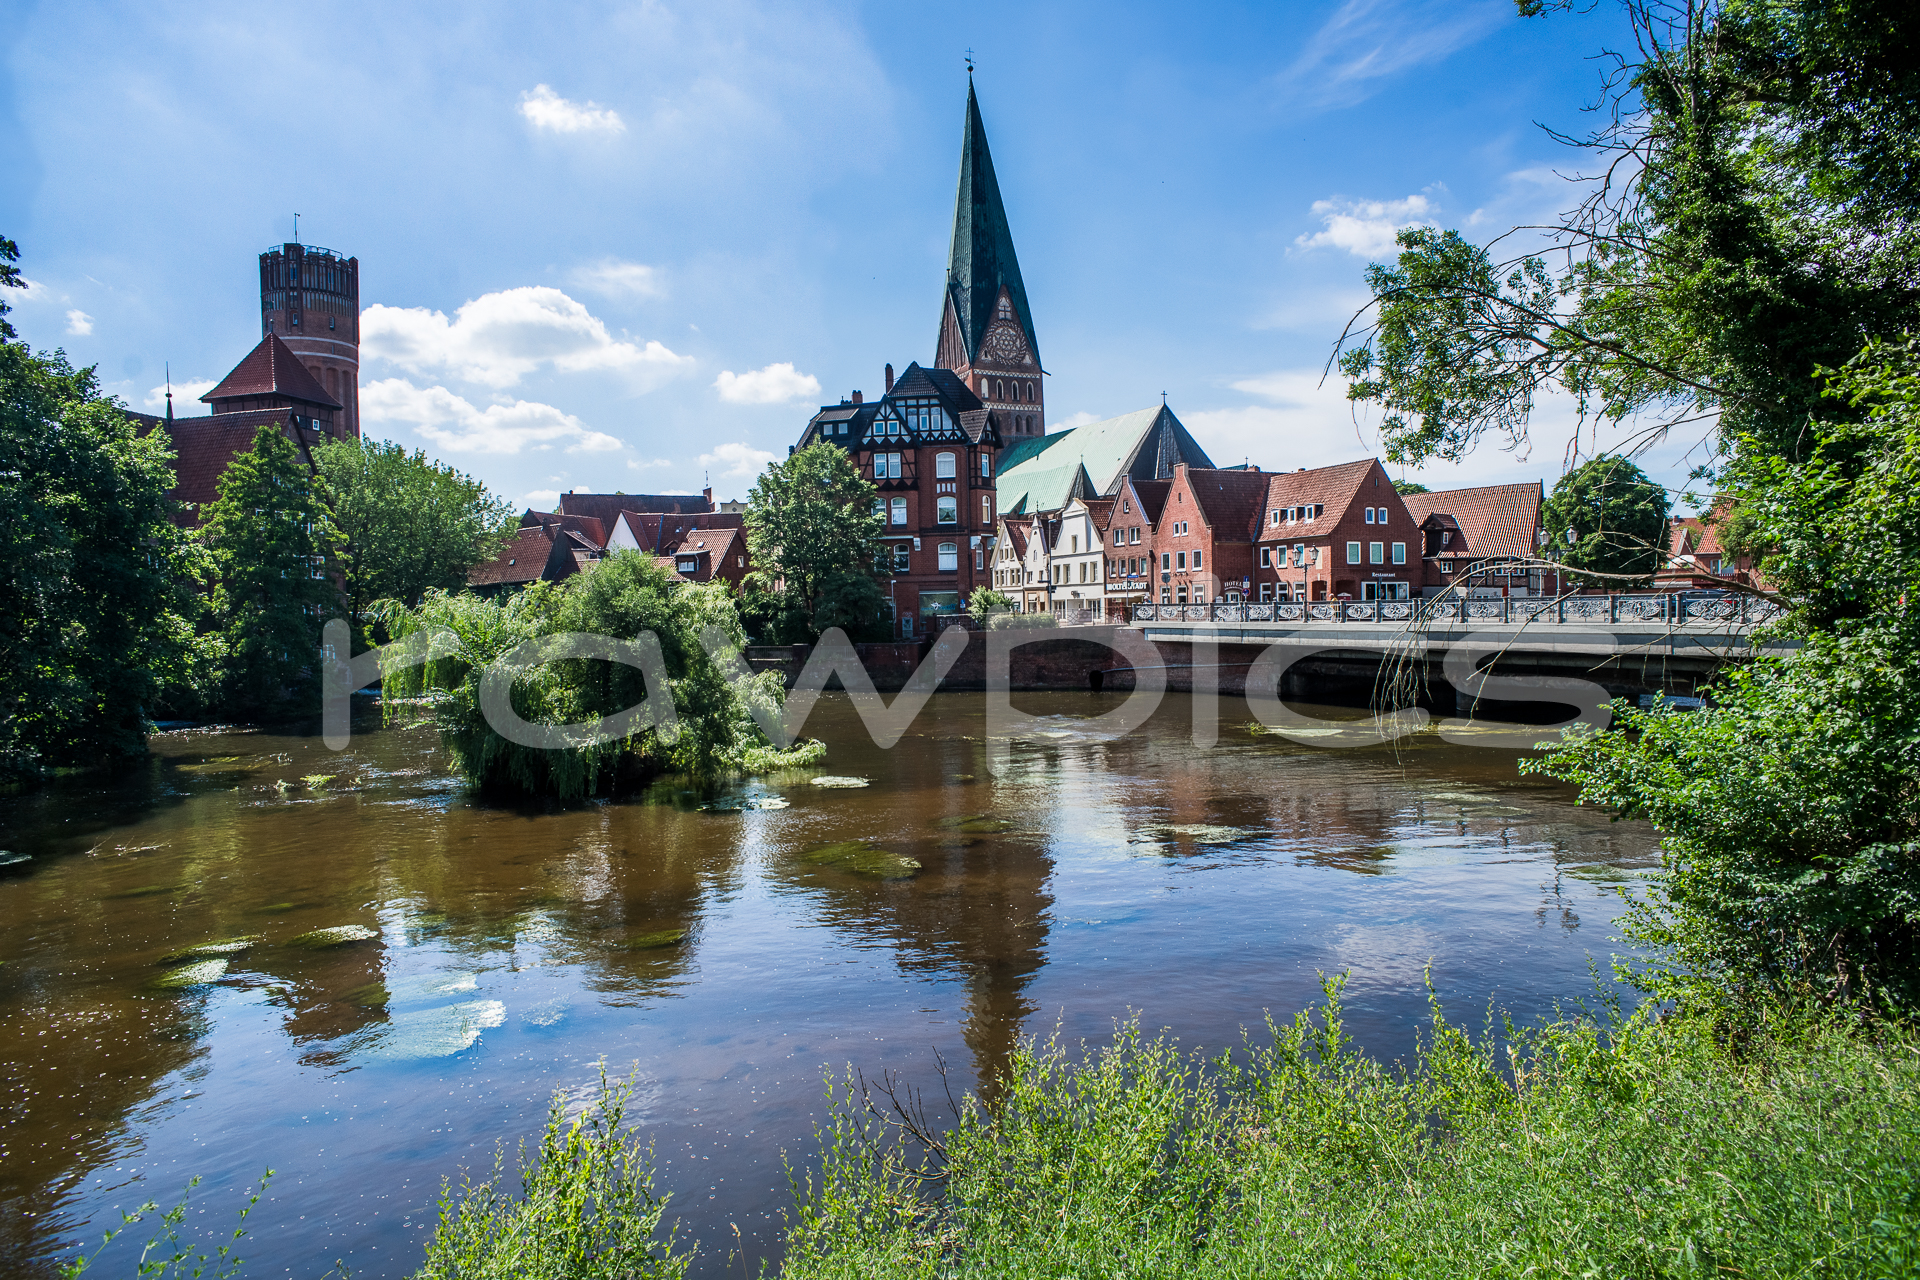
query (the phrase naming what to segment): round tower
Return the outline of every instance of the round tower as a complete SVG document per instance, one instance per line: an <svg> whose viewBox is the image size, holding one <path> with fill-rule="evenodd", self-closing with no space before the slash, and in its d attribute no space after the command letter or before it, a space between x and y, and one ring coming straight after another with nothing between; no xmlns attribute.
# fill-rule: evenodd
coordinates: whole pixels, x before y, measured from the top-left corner
<svg viewBox="0 0 1920 1280"><path fill-rule="evenodd" d="M359 290L357 258L344 258L333 250L287 242L259 255L264 334L276 334L299 358L325 390L342 405L340 422L343 434L357 439L361 433L358 405Z"/></svg>

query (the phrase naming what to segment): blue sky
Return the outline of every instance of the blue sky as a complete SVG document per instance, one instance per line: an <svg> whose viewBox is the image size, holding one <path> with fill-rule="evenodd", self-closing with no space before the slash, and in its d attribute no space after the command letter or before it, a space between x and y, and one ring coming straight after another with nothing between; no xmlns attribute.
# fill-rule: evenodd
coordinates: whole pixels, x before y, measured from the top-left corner
<svg viewBox="0 0 1920 1280"><path fill-rule="evenodd" d="M1574 159L1535 126L1578 130L1597 83L1592 54L1623 35L1613 11L1521 21L1504 0L1350 0L1252 5L639 3L452 6L6 3L0 113L0 232L19 241L29 288L11 318L34 347L62 346L137 409L150 406L169 362L177 388L217 380L258 340L257 253L292 234L361 259L363 320L362 404L368 430L457 463L515 502L546 503L559 490L696 491L710 474L719 497L742 497L765 458L784 454L817 403L880 388L882 364L931 360L952 217L969 50L1033 310L1056 427L1168 400L1217 461L1291 469L1370 455L1377 442L1320 369L1395 226L1423 220L1485 238L1564 208ZM1488 443L1465 462L1407 474L1436 487L1558 477L1574 421L1566 405L1547 403L1523 452ZM1679 486L1691 437L1655 450L1648 469Z"/></svg>

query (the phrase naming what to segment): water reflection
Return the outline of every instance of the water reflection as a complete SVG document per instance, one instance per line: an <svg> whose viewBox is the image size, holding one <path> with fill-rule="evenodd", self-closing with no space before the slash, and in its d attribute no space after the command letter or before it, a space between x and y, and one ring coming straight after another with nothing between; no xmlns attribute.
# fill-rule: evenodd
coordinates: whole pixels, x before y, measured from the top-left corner
<svg viewBox="0 0 1920 1280"><path fill-rule="evenodd" d="M1326 752L1224 725L1217 750L1193 749L1186 704L1173 696L1147 731L1114 741L1087 734L1081 721L1118 701L1096 695L1022 696L1024 710L1050 718L989 774L978 698L942 694L895 751L873 749L843 699L823 699L810 729L829 741L831 772L868 779L866 788L818 789L803 775L756 780L716 798L665 785L637 800L549 809L478 805L449 778L431 733L363 727L339 756L309 738L253 734L169 735L149 765L110 786L73 782L0 801L0 846L28 858L0 869L0 1083L0 1250L28 1275L82 1225L204 1173L207 1203L248 1184L268 1162L283 1174L255 1216L262 1269L310 1273L344 1257L359 1275L403 1275L416 1261L438 1179L536 1127L550 1090L587 1088L597 1059L640 1072L639 1104L690 1234L769 1250L787 1194L779 1151L804 1152L819 1104L821 1072L845 1063L927 1073L936 1051L954 1063L959 1086L990 1082L1020 1037L1053 1029L1097 1037L1130 1006L1195 1043L1223 1045L1268 1008L1284 1015L1316 994L1316 970L1352 971L1356 1027L1379 1048L1398 1053L1423 1009L1426 964L1452 994L1530 1014L1585 984L1587 921L1611 918L1610 887L1652 861L1649 832L1574 809L1562 788L1517 778L1510 755L1416 739L1395 748ZM188 949L238 940L215 983L156 990Z"/></svg>

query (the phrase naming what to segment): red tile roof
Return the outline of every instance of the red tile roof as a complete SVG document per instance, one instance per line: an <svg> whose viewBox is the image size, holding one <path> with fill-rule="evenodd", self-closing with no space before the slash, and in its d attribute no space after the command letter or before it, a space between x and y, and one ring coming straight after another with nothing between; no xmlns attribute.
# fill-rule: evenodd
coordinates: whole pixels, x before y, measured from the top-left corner
<svg viewBox="0 0 1920 1280"><path fill-rule="evenodd" d="M183 507L178 519L188 527L202 522L207 508L218 499L218 481L236 455L251 450L260 426L275 425L287 432L288 408L272 408L168 420L144 414L128 414L146 430L165 430L173 450L176 482L169 495ZM311 441L312 433L303 433Z"/></svg>
<svg viewBox="0 0 1920 1280"><path fill-rule="evenodd" d="M560 496L557 506L559 512L569 515L582 515L597 518L610 530L622 511L649 513L708 513L712 511L711 503L700 495L593 494L569 492Z"/></svg>
<svg viewBox="0 0 1920 1280"><path fill-rule="evenodd" d="M594 549L604 549L607 539L607 529L597 518L553 512L540 512L529 509L524 512L519 525L524 528L536 525L556 525L568 532L578 534L590 542Z"/></svg>
<svg viewBox="0 0 1920 1280"><path fill-rule="evenodd" d="M615 526L622 522L643 551L658 554L669 549L692 530L744 529L744 515L740 513L659 514L630 509L621 511L608 525L610 538Z"/></svg>
<svg viewBox="0 0 1920 1280"><path fill-rule="evenodd" d="M1026 553L1031 530L1031 518L1005 517L1003 521L1009 540L1017 556L1024 560Z"/></svg>
<svg viewBox="0 0 1920 1280"><path fill-rule="evenodd" d="M1271 479L1266 473L1242 469L1197 469L1181 465L1176 471L1184 470L1188 486L1203 518L1216 535L1232 538L1247 538L1251 535Z"/></svg>
<svg viewBox="0 0 1920 1280"><path fill-rule="evenodd" d="M517 530L493 560L475 567L468 575L469 585L479 587L519 585L542 579L558 579L577 571L578 567L563 537L557 537L554 530L546 527L534 526Z"/></svg>
<svg viewBox="0 0 1920 1280"><path fill-rule="evenodd" d="M282 340L270 333L215 387L200 397L201 401L217 405L220 401L252 397L273 396L339 410L343 406L325 390Z"/></svg>
<svg viewBox="0 0 1920 1280"><path fill-rule="evenodd" d="M1364 482L1378 465L1374 458L1324 467L1266 475L1266 493L1260 507L1252 514L1262 528L1256 540L1289 541L1300 537L1300 525L1273 525L1265 512L1309 505L1325 507L1325 514L1316 518L1315 528L1331 529L1353 505Z"/></svg>
<svg viewBox="0 0 1920 1280"><path fill-rule="evenodd" d="M1457 541L1446 554L1477 558L1500 557L1516 558L1537 556L1542 489L1538 483L1480 487L1405 496L1404 501L1416 524L1424 523L1429 516L1437 514L1453 516L1467 544L1462 552Z"/></svg>

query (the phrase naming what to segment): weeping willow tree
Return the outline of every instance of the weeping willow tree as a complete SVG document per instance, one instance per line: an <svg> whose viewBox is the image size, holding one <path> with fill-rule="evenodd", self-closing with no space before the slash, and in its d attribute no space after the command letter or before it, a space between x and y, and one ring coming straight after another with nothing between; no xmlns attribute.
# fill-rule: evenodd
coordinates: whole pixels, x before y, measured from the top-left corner
<svg viewBox="0 0 1920 1280"><path fill-rule="evenodd" d="M824 753L819 742L802 742L783 752L770 745L752 718L755 706L778 705L783 695L778 674L767 673L730 680L700 641L716 635L736 652L745 641L733 598L722 582L696 585L675 580L646 556L616 552L588 572L554 583L538 583L504 600L430 590L417 608L382 601L376 612L397 642L426 633L429 657L423 665L396 657L383 674L383 700L391 717L411 699L426 702L458 769L471 785L490 792L573 799L671 771L706 778L811 763ZM654 669L580 654L580 636L625 643L622 652L648 654Z"/></svg>

